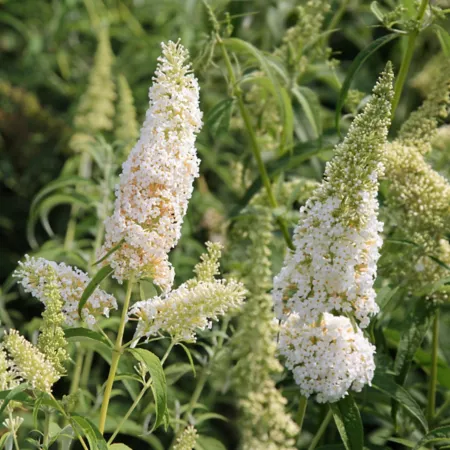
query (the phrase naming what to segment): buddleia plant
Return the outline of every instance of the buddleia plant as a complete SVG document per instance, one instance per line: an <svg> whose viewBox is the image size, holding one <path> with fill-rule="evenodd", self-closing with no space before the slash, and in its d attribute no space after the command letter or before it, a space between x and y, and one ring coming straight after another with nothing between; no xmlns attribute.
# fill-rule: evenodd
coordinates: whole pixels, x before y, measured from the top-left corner
<svg viewBox="0 0 450 450"><path fill-rule="evenodd" d="M335 148L334 156L326 165L323 181L300 211L300 219L294 231L294 250L288 250L281 272L274 277L273 298L276 316L281 322L279 349L287 367L292 373L302 396L307 397L315 394L318 403L333 403L346 396L350 390L358 392L367 384L371 383L375 368L374 356L375 348L364 335L361 329L366 328L379 309L375 299L374 283L381 244L382 223L378 219L378 178L383 171L384 155L393 95L393 71L389 63L374 88L372 97L362 112L354 120L344 141Z"/></svg>
<svg viewBox="0 0 450 450"><path fill-rule="evenodd" d="M450 185L448 179L433 169L426 159L431 150L433 141L436 137L439 121L447 116L450 103L450 79L448 72L450 67L447 63L442 65L443 69L435 81L422 105L416 110L402 126L396 139L387 145L386 178L389 182L386 191L389 211L394 221L391 233L393 237L411 241L412 245L404 245L400 252L402 263L394 258L394 271L398 276L397 281L408 284L410 292L420 291L423 286L438 281L446 276L445 264L450 264L450 246L447 239L448 225L450 221ZM434 298L448 298L444 288L442 292L433 294Z"/></svg>

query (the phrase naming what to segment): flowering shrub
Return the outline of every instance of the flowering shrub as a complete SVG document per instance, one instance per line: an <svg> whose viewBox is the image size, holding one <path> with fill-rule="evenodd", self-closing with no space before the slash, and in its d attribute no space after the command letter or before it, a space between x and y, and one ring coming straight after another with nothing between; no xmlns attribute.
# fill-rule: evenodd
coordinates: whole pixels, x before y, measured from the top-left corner
<svg viewBox="0 0 450 450"><path fill-rule="evenodd" d="M5 50L8 73L0 83L0 187L6 198L0 214L2 288L0 292L0 449L68 449L243 450L447 448L450 438L448 303L450 260L450 146L449 142L450 60L449 8L445 1L381 2L307 0L275 2L128 2L51 2L24 0L19 7L6 1L1 16L0 47Z"/></svg>

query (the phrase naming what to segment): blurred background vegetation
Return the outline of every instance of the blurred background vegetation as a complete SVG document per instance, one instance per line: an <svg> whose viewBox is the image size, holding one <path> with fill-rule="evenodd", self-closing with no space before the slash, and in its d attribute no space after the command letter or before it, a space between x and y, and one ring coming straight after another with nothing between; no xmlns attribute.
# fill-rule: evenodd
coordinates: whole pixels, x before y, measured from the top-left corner
<svg viewBox="0 0 450 450"><path fill-rule="evenodd" d="M238 126L238 114L230 103L224 68L214 60L214 49L210 47L212 27L208 12L201 0L0 0L0 254L0 278L3 288L0 309L3 322L14 323L15 327L36 329L28 322L40 312L42 306L13 286L10 276L24 254L32 251L27 235L30 208L37 193L51 181L57 178L74 157L68 143L74 131L73 121L79 99L86 89L97 45L97 30L108 26L114 58L113 76L123 75L131 86L140 124L148 105L148 90L160 51L160 42L179 39L190 51L194 70L201 87L201 103L205 125L198 140L198 151L202 160L201 171L183 228L183 237L171 256L180 282L190 275L207 239L222 236L224 222L244 205L248 196L245 191L254 179L240 181L236 163L244 173L253 167L252 156L246 136ZM331 1L321 36L331 50L331 54L316 64L310 65L301 78L300 84L311 89L315 96L310 103L313 115L321 128L320 136L316 136L300 104L295 107L294 133L296 145L306 155L301 165L283 168L283 175L287 180L293 174L320 181L325 162L330 158L332 145L340 139L335 127L334 115L340 88L349 67L359 53L373 41L392 32L385 25L395 28L395 13L393 23L381 23L371 2L360 0ZM287 29L297 23L296 7L306 2L291 0L211 0L209 4L230 36L249 42L262 51L270 53L280 46ZM392 134L423 99L441 53L441 43L431 28L420 34L404 91L391 130ZM390 59L398 71L406 41L396 38L370 56L353 79L353 92L359 100L369 93L386 62ZM50 211L50 219L56 240L61 244L70 215L71 205L58 205ZM235 449L237 433L228 424L218 423L222 440ZM400 5L405 9L415 2L387 0L378 2L378 7L384 12L395 11ZM435 152L430 157L438 171L449 174L448 158ZM341 124L343 135L358 105L358 101L353 105L347 102ZM42 225L38 223L35 233L40 246L49 238ZM232 405L222 403L218 409L225 415L232 415ZM401 323L406 312L404 307L396 312L397 323ZM284 244L280 241L276 267L282 260ZM254 66L240 57L243 73ZM442 347L450 359L450 343L447 338ZM450 22L443 17L439 25L448 30ZM297 394L294 386L286 391L293 399ZM105 132L104 139L113 142L113 133ZM319 419L309 414L307 422L319 423ZM56 260L71 259L60 254ZM445 2L439 2L443 8L450 8ZM315 408L318 417L324 410ZM178 390L183 393L183 381Z"/></svg>

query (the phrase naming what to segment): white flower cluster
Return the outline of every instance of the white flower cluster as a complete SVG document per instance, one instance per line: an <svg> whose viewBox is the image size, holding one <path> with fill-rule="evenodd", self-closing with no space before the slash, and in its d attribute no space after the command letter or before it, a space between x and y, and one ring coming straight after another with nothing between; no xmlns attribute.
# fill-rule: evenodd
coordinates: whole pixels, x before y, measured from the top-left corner
<svg viewBox="0 0 450 450"><path fill-rule="evenodd" d="M190 425L184 429L181 435L177 440L172 450L192 450L195 448L198 437L198 433L194 426Z"/></svg>
<svg viewBox="0 0 450 450"><path fill-rule="evenodd" d="M51 363L39 350L22 336L16 330L12 329L4 337L4 346L12 359L14 364L12 370L16 373L18 377L22 378L29 382L33 388L50 394L53 384L59 380L60 376Z"/></svg>
<svg viewBox="0 0 450 450"><path fill-rule="evenodd" d="M361 201L358 206L360 214L366 216L367 220L359 229L343 224L339 215L342 202L339 198L332 196L323 201L313 199L300 209L300 221L294 233L295 252L288 254L281 272L274 279L273 297L275 304L275 312L278 318L284 320L294 311L307 323L317 320L322 313L334 311L340 313L353 312L363 328L369 324L370 316L378 312L373 285L382 241L380 234L383 225L377 219L378 204L376 198L376 190L360 192Z"/></svg>
<svg viewBox="0 0 450 450"><path fill-rule="evenodd" d="M350 388L359 393L365 384L370 384L375 368L374 359L375 347L369 343L359 328L355 331L349 319L342 316L335 316L324 312L322 320L312 325L306 325L297 315L292 314L283 326L280 335L280 352L286 359L286 365L293 372L294 378L304 395L308 397L317 392L316 398L319 403L334 402L345 396Z"/></svg>
<svg viewBox="0 0 450 450"><path fill-rule="evenodd" d="M46 289L51 270L55 270L56 276L55 284L57 284L63 303L62 311L64 315L66 325L73 326L79 321L78 309L79 301L86 287L91 280L85 272L62 263L57 263L41 258L30 258L27 254L25 261L19 263L19 268L15 271L15 275L24 289L45 304L47 300ZM82 316L88 326L93 327L97 321L97 317L102 314L108 317L111 309L117 309L117 303L114 297L97 287L89 298L82 310Z"/></svg>
<svg viewBox="0 0 450 450"><path fill-rule="evenodd" d="M393 72L389 64L374 89L373 96L362 113L355 118L343 143L337 146L334 158L326 164L324 180L300 212L300 219L294 234L295 250L288 253L281 271L274 279L273 298L277 317L282 321L279 344L279 352L286 357L286 365L291 369L303 395L308 396L316 392L318 402L334 402L345 396L349 388L358 391L372 379L375 367L373 357L375 350L355 323L355 330L346 315L355 317L361 328L368 327L371 317L380 310L375 301L374 283L382 240L380 235L383 225L378 219L378 178L382 172L391 107Z"/></svg>
<svg viewBox="0 0 450 450"><path fill-rule="evenodd" d="M14 388L20 384L20 378L17 377L14 371L14 365L12 361L8 358L3 346L0 346L0 391L10 390ZM11 412L11 402L8 407L8 412ZM0 407L3 403L3 401L0 401Z"/></svg>
<svg viewBox="0 0 450 450"><path fill-rule="evenodd" d="M168 332L175 341L193 342L197 339L195 333L197 329L203 330L211 327L213 321L218 320L219 316L224 314L231 309L239 307L244 298L245 290L241 284L233 280L216 280L212 281L202 281L192 286L185 283L175 290L163 297L155 297L151 299L138 302L130 309L130 316L137 316L138 322L135 337L154 336L161 332Z"/></svg>
<svg viewBox="0 0 450 450"><path fill-rule="evenodd" d="M170 289L174 276L173 269L168 259L168 253L179 240L181 227L193 189L193 181L198 176L199 160L196 155L195 138L202 125L202 114L199 108L199 87L196 79L185 62L189 54L179 43L162 44L162 55L155 73L154 82L149 92L150 104L141 132L140 137L123 166L120 182L116 189L115 209L113 215L105 221L106 229L105 243L102 250L103 255L122 241L120 248L108 257L107 261L114 270L114 276L120 281L131 276L152 278L155 283L166 291Z"/></svg>
<svg viewBox="0 0 450 450"><path fill-rule="evenodd" d="M150 336L164 332L169 333L175 341L185 341L190 342L195 341L196 337L195 333L197 329L203 330L210 327L213 321L228 311L240 306L244 299L245 291L243 284L232 280L216 279L215 276L219 274L219 260L221 256L221 244L207 242L207 253L203 254L200 261L193 270L196 276L169 293L161 297L156 297L135 303L130 309L129 316L138 318L138 322L135 337Z"/></svg>

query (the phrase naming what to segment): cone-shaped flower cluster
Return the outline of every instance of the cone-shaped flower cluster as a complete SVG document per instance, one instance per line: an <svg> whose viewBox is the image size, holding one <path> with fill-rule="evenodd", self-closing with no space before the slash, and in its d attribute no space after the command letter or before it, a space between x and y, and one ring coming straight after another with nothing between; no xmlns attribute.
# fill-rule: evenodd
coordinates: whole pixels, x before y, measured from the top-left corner
<svg viewBox="0 0 450 450"><path fill-rule="evenodd" d="M231 309L239 307L245 297L245 291L242 284L232 280L214 279L218 269L218 259L220 255L220 244L208 244L209 254L202 258L202 262L197 265L195 272L197 276L164 296L138 302L130 309L129 316L138 318L138 322L135 337L145 336L149 337L164 332L170 334L173 340L189 342L195 341L197 329L205 329L211 326L212 322Z"/></svg>
<svg viewBox="0 0 450 450"><path fill-rule="evenodd" d="M62 326L65 321L64 315L62 311L64 304L59 290L59 286L56 272L50 265L48 268L48 277L44 286L45 304L45 310L42 316L43 320L40 328L40 332L38 340L38 348L47 358L61 375L65 373L64 363L69 359L67 348L67 344Z"/></svg>
<svg viewBox="0 0 450 450"><path fill-rule="evenodd" d="M74 121L76 132L71 139L70 146L74 151L81 151L85 150L86 145L93 141L93 135L99 132L112 129L114 112L115 87L112 78L112 74L113 54L111 48L108 30L103 28L99 31L98 38L98 44L93 67L90 73L87 90L82 96L79 103Z"/></svg>
<svg viewBox="0 0 450 450"><path fill-rule="evenodd" d="M316 62L318 60L326 60L330 52L323 44L325 41L321 39L325 17L330 8L330 2L326 0L309 0L303 5L297 7L297 13L298 19L296 24L288 30L283 38L282 45L273 53L277 56L283 59L287 65L292 66L297 74L301 75L305 72L309 64Z"/></svg>
<svg viewBox="0 0 450 450"><path fill-rule="evenodd" d="M15 275L24 289L45 304L46 306L49 298L47 292L47 285L52 277L52 272L56 272L56 278L55 282L57 286L63 302L62 311L64 315L66 325L71 326L75 325L79 321L78 310L79 300L90 280L89 276L79 269L70 267L63 263L58 264L41 258L31 258L27 255L25 261L19 263L20 267L16 270ZM89 298L82 310L82 316L88 326L93 327L97 320L98 316L104 314L107 318L111 309L117 309L117 303L114 297L99 288L97 288Z"/></svg>
<svg viewBox="0 0 450 450"><path fill-rule="evenodd" d="M260 202L265 203L265 196L257 195L252 201L252 213L247 219L244 214L233 228L231 239L233 251L239 264L235 271L248 290L248 297L240 315L237 328L230 342L232 360L236 360L231 373L232 386L239 399L240 416L238 422L241 433L241 450L293 450L295 446L295 437L298 432L298 427L286 409L287 401L277 388L272 376L283 370L276 356L277 349L275 340L278 330L278 325L273 315L273 305L269 291L272 280L270 244L273 240L273 217L269 208L254 204Z"/></svg>
<svg viewBox="0 0 450 450"><path fill-rule="evenodd" d="M106 259L114 270L114 277L121 281L130 277L149 277L164 290L169 290L173 281L173 269L168 260L168 253L179 240L181 227L193 189L193 181L198 175L199 160L196 155L195 138L202 124L202 116L199 106L199 87L196 79L190 71L190 66L184 63L189 53L179 43L162 44L163 54L159 59L153 85L149 90L150 105L139 139L123 166L120 182L116 189L115 209L113 215L106 220L106 237L103 249L104 254L121 242L121 247Z"/></svg>
<svg viewBox="0 0 450 450"><path fill-rule="evenodd" d="M378 313L373 286L381 241L379 234L382 225L377 219L377 202L378 176L382 169L382 154L389 124L392 72L390 67L382 76L374 89L374 95L362 114L356 117L344 142L336 148L335 157L326 165L324 181L304 207L300 211L301 217L294 234L295 251L288 254L281 272L275 277L273 295L277 317L284 320L294 311L307 323L317 320L324 312L354 313L362 327L367 327L371 315Z"/></svg>
<svg viewBox="0 0 450 450"><path fill-rule="evenodd" d="M118 98L116 118L116 122L115 135L117 139L123 141L125 144L132 143L139 137L139 129L136 117L136 113L133 96L132 92L125 76L121 75L118 78Z"/></svg>
<svg viewBox="0 0 450 450"><path fill-rule="evenodd" d="M333 402L344 396L349 389L360 390L362 384L370 382L373 374L373 357L374 349L358 329L354 330L347 318L330 316L353 314L362 329L368 326L371 316L378 312L373 285L382 241L379 234L383 225L377 220L378 204L377 199L378 179L383 167L383 155L390 118L393 72L389 64L374 88L373 96L361 114L355 118L343 143L336 148L335 156L326 166L324 180L312 197L300 211L300 220L294 234L295 250L288 253L281 271L274 279L273 297L276 315L282 322L280 353L286 356L286 363L293 372L302 394L306 396L316 393L319 402ZM341 368L324 373L316 370L324 361L341 364ZM316 341L322 343L317 348L313 347ZM353 371L349 369L358 362Z"/></svg>
<svg viewBox="0 0 450 450"><path fill-rule="evenodd" d="M18 376L29 382L32 388L40 390L44 392L50 393L53 385L59 380L60 376L55 368L49 360L33 345L17 332L19 331L12 329L4 337L4 346L13 361L14 365L13 369Z"/></svg>
<svg viewBox="0 0 450 450"><path fill-rule="evenodd" d="M450 65L447 61L440 65L441 71L434 84L430 86L428 96L421 106L409 118L402 127L397 138L386 146L386 178L389 182L387 200L391 216L397 224L394 237L413 241L417 246L404 246L398 260L393 259L396 266L393 272L402 281L407 283L412 293L424 285L433 283L447 276L446 270L429 256L450 265L450 246L447 238L448 226L450 222L450 185L448 179L433 169L425 158L432 148L432 143L437 135L438 120L447 117L450 103ZM433 294L432 299L448 299L447 292Z"/></svg>

